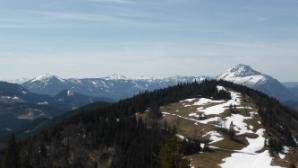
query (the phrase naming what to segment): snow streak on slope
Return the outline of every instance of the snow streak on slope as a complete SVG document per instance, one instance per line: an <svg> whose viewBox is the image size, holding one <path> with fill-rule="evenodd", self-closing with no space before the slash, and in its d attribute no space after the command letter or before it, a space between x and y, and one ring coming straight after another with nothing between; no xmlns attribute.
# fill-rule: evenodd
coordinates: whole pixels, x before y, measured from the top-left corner
<svg viewBox="0 0 298 168"><path fill-rule="evenodd" d="M206 115L217 114L217 115L222 113L231 105L240 105L240 99L241 95L238 93L231 91L230 91L232 99L221 104L213 106L203 110L199 110L205 113Z"/></svg>
<svg viewBox="0 0 298 168"><path fill-rule="evenodd" d="M245 168L282 168L278 166L273 166L271 165L272 159L270 155L268 150L262 151L264 152L258 152L260 151L264 148L265 144L265 140L264 135L265 130L264 129L260 129L255 133L259 136L258 137L253 139L251 138L247 138L249 145L241 150L237 153L232 154L231 157L227 158L223 160L225 162L220 166L223 168L240 168L238 167Z"/></svg>

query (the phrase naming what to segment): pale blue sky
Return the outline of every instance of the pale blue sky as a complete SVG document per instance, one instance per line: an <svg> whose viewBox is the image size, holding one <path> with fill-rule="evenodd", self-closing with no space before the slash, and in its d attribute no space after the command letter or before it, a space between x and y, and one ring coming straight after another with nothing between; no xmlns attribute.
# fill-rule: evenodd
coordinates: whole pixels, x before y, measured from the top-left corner
<svg viewBox="0 0 298 168"><path fill-rule="evenodd" d="M13 79L23 77L32 77L44 73L50 73L59 75L63 77L97 77L113 73L118 73L133 77L138 76L202 75L215 75L236 64L241 63L248 64L283 81L298 81L298 0L145 0L0 0L0 79Z"/></svg>

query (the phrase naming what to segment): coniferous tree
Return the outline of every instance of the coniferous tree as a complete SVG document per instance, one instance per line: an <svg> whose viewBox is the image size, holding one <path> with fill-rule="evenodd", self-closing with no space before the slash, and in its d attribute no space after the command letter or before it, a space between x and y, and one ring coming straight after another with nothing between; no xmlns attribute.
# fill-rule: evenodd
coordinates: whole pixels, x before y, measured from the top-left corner
<svg viewBox="0 0 298 168"><path fill-rule="evenodd" d="M236 134L234 127L234 125L232 121L229 128L229 134L231 139L234 139Z"/></svg>
<svg viewBox="0 0 298 168"><path fill-rule="evenodd" d="M3 168L20 168L20 162L19 149L17 144L16 139L14 134L12 134L9 140L5 155L3 163Z"/></svg>

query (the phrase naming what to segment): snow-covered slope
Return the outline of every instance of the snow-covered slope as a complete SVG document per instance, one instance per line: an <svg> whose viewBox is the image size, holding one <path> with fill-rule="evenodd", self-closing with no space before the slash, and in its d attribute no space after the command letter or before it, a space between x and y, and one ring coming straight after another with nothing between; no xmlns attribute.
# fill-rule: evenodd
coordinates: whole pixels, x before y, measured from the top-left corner
<svg viewBox="0 0 298 168"><path fill-rule="evenodd" d="M232 82L238 84L245 85L250 87L254 87L257 85L266 83L266 81L270 80L270 77L261 73L256 71L249 66L247 65L240 64L236 66L229 69L225 72L217 77L217 79L220 79Z"/></svg>
<svg viewBox="0 0 298 168"><path fill-rule="evenodd" d="M233 168L237 168L241 167L246 168L283 168L289 162L288 158L291 157L289 153L289 147L283 146L280 152L275 155L270 155L270 149L268 146L268 132L265 128L257 107L251 99L241 93L222 86L218 86L218 90L224 90L230 92L231 96L231 100L217 100L207 97L197 97L181 100L178 102L161 107L161 111L163 112L163 119L167 124L174 125L177 130L177 137L182 140L190 141L194 138L202 140L206 140L210 143L208 145L212 152L210 153L203 151L185 157L190 160L192 167L210 167ZM205 148L205 143L199 144Z"/></svg>
<svg viewBox="0 0 298 168"><path fill-rule="evenodd" d="M63 79L58 77L54 75L43 75L24 83L23 86L33 92L41 94L45 94L49 95L54 96L61 92L61 91L69 89L76 92L89 96L96 97L105 97L116 100L125 98L130 97L141 92L164 88L175 85L179 83L192 82L196 81L200 82L208 78L206 77L183 76L179 76L164 78L144 78L134 79L126 77L122 75L113 74L113 75L108 76L100 78L71 79Z"/></svg>
<svg viewBox="0 0 298 168"><path fill-rule="evenodd" d="M47 95L54 96L63 90L69 89L65 86L67 86L67 81L54 75L44 74L46 75L41 75L22 84L22 86L33 92L41 94L45 94Z"/></svg>
<svg viewBox="0 0 298 168"><path fill-rule="evenodd" d="M232 82L237 84L244 85L257 90L261 91L282 101L285 101L293 99L294 95L292 95L288 89L282 84L277 80L270 76L259 72L247 65L240 64L236 66L229 69L228 70L217 77L218 80L224 80Z"/></svg>

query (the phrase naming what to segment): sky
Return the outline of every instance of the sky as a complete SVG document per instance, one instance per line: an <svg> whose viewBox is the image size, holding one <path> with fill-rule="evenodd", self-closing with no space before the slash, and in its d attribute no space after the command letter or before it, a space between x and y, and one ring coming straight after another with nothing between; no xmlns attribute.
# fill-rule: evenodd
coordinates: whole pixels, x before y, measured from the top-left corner
<svg viewBox="0 0 298 168"><path fill-rule="evenodd" d="M239 63L247 64L260 71L270 75L282 81L298 81L298 0L144 0L0 0L0 79L9 80L26 77L31 78L46 73L55 74L62 77L99 77L115 73L133 77L145 76L156 77L179 75L205 75L214 76Z"/></svg>

